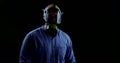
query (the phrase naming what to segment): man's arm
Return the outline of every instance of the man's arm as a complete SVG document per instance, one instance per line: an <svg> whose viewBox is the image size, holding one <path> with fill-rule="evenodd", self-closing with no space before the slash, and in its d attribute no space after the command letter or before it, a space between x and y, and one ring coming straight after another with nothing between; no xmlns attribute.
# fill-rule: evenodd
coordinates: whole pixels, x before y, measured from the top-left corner
<svg viewBox="0 0 120 63"><path fill-rule="evenodd" d="M33 39L29 33L28 36L27 34L23 41L20 52L19 61L19 63L30 63L34 62L34 59L35 57L34 58L35 54L34 49L35 51L34 47L34 43Z"/></svg>
<svg viewBox="0 0 120 63"><path fill-rule="evenodd" d="M76 63L76 62L73 49L72 46L72 41L71 40L67 40L69 41L67 45L67 49L65 59L65 63Z"/></svg>

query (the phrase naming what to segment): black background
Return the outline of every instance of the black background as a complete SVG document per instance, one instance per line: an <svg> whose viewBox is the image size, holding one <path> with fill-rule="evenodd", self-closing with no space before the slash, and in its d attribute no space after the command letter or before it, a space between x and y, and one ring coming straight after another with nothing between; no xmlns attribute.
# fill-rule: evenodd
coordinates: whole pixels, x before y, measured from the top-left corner
<svg viewBox="0 0 120 63"><path fill-rule="evenodd" d="M19 57L20 48L22 43L23 39L28 32L36 28L41 26L44 23L42 17L42 9L48 4L55 1L55 2L61 9L64 13L62 17L63 17L62 22L60 26L60 28L64 31L69 34L73 42L73 46L74 52L76 59L77 63L113 63L112 60L112 47L113 45L111 44L112 38L114 31L118 31L113 27L117 27L119 24L119 19L115 18L118 17L115 13L115 9L116 10L118 9L114 8L118 5L113 2L112 5L112 19L111 16L111 2L94 1L88 0L90 1L83 0L85 1L79 1L73 0L75 1L55 0L0 0L0 59L0 63L18 63ZM117 26L116 24L117 22Z"/></svg>

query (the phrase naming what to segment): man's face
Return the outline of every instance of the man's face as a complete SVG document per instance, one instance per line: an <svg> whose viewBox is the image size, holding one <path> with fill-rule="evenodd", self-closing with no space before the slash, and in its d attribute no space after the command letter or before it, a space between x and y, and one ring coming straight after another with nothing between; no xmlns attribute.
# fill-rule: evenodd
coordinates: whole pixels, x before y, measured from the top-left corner
<svg viewBox="0 0 120 63"><path fill-rule="evenodd" d="M57 24L57 11L53 10L49 10L48 13L48 23L51 24Z"/></svg>

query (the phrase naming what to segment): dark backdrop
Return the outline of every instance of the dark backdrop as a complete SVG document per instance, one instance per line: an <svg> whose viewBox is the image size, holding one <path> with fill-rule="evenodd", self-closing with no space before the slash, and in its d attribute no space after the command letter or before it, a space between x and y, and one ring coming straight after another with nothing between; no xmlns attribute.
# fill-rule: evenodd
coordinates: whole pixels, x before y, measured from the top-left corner
<svg viewBox="0 0 120 63"><path fill-rule="evenodd" d="M23 39L28 32L36 28L41 26L44 23L42 17L42 10L44 7L45 6L50 3L56 1L55 3L59 5L61 9L64 13L62 17L63 17L62 22L60 26L61 29L70 35L71 39L72 39L74 52L76 59L77 63L112 63L112 52L111 37L113 32L114 26L118 26L119 25L114 25L115 23L119 23L115 17L113 15L111 19L111 10L108 10L110 5L108 3L110 2L92 1L76 1L54 0L55 1L51 0L0 0L0 43L0 63L18 63L19 57L20 48L22 43ZM116 22L112 22L113 19Z"/></svg>

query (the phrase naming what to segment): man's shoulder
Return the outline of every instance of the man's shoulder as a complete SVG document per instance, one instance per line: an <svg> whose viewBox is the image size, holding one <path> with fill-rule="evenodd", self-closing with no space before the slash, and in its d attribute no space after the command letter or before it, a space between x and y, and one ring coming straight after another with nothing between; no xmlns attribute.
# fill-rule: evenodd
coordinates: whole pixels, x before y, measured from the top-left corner
<svg viewBox="0 0 120 63"><path fill-rule="evenodd" d="M71 45L72 43L72 41L68 33L64 32L65 31L60 30L60 37L63 39L68 40L66 41L67 45Z"/></svg>
<svg viewBox="0 0 120 63"><path fill-rule="evenodd" d="M42 25L41 27L36 28L32 30L27 33L27 36L32 35L36 35L38 31L39 33L42 29Z"/></svg>
<svg viewBox="0 0 120 63"><path fill-rule="evenodd" d="M63 37L64 35L64 38L70 39L70 38L69 34L65 32L62 30L60 30L60 33Z"/></svg>

